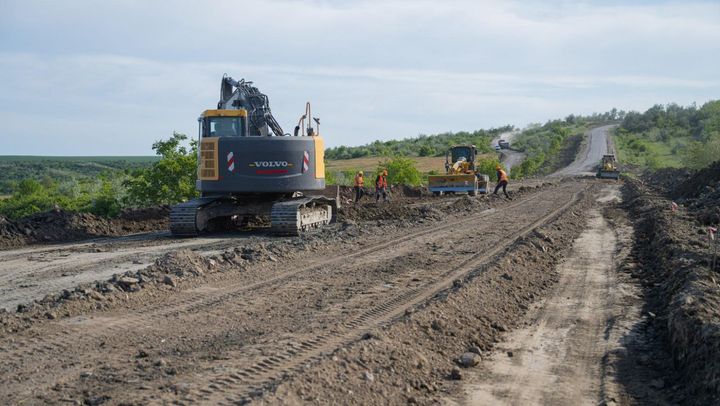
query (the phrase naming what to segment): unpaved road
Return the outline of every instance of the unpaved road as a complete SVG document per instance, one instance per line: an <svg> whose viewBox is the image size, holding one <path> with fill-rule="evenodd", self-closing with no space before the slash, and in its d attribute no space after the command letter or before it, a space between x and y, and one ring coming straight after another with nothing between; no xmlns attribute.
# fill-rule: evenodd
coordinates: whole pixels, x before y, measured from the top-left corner
<svg viewBox="0 0 720 406"><path fill-rule="evenodd" d="M575 242L569 258L559 268L561 277L556 290L529 314L529 326L515 331L500 344L488 363L488 369L484 375L476 378L478 382L466 386L467 395L464 403L480 405L595 405L603 401L603 382L607 380L604 357L621 346L620 337L611 334L619 308L625 304L618 301L622 287L616 282L613 258L618 248L616 236L598 209L589 211L587 228Z"/></svg>
<svg viewBox="0 0 720 406"><path fill-rule="evenodd" d="M522 152L511 149L503 149L499 151L501 163L504 165L507 171L510 171L511 168L520 164L525 159L526 155ZM519 134L519 131L513 131L504 133L499 136L491 141L491 147L494 148L498 145L498 141L501 139L511 142L511 148L512 146L512 141L515 136Z"/></svg>
<svg viewBox="0 0 720 406"><path fill-rule="evenodd" d="M568 166L549 176L556 176L595 175L595 171L603 155L608 154L609 131L613 129L617 125L607 125L605 126L597 127L590 130L587 135L587 140L585 148L578 156L575 161Z"/></svg>
<svg viewBox="0 0 720 406"><path fill-rule="evenodd" d="M44 247L27 248L0 252L0 307L9 310L14 309L17 305L40 299L48 294L74 288L78 284L107 279L112 275L130 270L139 270L154 262L157 257L165 253L180 249L195 249L205 253L213 253L235 244L246 237L241 236L202 238L187 240L172 239L168 233L148 233L134 236L112 239L104 239L90 242Z"/></svg>
<svg viewBox="0 0 720 406"><path fill-rule="evenodd" d="M106 402L142 404L168 402L215 404L242 402L258 397L289 376L301 375L306 368L332 352L358 341L367 331L390 323L409 309L428 300L509 247L515 241L569 209L586 191L588 184L574 181L546 187L525 195L494 210L477 210L448 216L445 221L427 224L415 223L356 240L337 239L295 257L292 261L277 261L242 268L241 272L222 272L211 278L199 279L197 285L181 289L149 290L130 294L125 301L116 301L75 316L37 322L27 329L0 337L1 376L0 397L11 403L53 403L75 401L97 404ZM194 249L215 250L227 241L184 240L182 244L199 244ZM119 258L133 251L131 246L117 250ZM140 252L146 241L127 242ZM104 259L79 256L80 264ZM158 244L153 250L166 250L172 246ZM62 267L72 267L72 261L67 258Z"/></svg>

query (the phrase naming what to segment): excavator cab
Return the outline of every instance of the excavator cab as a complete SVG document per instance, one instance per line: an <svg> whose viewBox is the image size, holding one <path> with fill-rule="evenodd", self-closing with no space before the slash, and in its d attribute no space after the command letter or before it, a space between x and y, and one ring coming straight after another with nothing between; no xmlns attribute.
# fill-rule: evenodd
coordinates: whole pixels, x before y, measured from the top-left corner
<svg viewBox="0 0 720 406"><path fill-rule="evenodd" d="M247 110L206 110L201 116L199 120L200 124L200 138L213 137L234 137L247 136L248 131L247 124Z"/></svg>

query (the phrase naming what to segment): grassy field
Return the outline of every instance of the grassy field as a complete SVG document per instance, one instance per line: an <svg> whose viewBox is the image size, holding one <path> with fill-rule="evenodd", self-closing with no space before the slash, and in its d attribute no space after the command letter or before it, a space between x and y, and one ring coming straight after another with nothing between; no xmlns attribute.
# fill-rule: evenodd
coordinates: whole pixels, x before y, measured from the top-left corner
<svg viewBox="0 0 720 406"><path fill-rule="evenodd" d="M644 136L640 136L633 134L615 134L614 139L619 161L642 167L656 169L669 167L674 168L679 168L687 166L682 152L691 139L690 137L681 137L671 138L663 141Z"/></svg>
<svg viewBox="0 0 720 406"><path fill-rule="evenodd" d="M96 181L101 175L114 174L119 174L136 169L150 167L153 163L158 161L159 157L155 156L43 156L5 155L0 157L0 195L12 194L16 184L24 179L49 180L60 183L74 183L78 181Z"/></svg>

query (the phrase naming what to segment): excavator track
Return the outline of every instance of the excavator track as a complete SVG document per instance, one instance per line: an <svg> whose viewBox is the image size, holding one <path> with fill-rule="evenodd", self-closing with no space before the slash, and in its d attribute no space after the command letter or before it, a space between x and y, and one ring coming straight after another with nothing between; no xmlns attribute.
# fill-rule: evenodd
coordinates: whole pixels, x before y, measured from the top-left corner
<svg viewBox="0 0 720 406"><path fill-rule="evenodd" d="M205 224L199 224L199 218L198 214L203 207L217 200L217 198L198 198L172 206L170 214L170 230L173 236L190 237L197 236L202 229L204 229Z"/></svg>
<svg viewBox="0 0 720 406"><path fill-rule="evenodd" d="M304 197L286 201L274 203L271 211L271 230L274 234L283 235L291 235L295 236L307 231L329 224L335 221L336 217L336 210L334 207L335 202L331 199L315 197Z"/></svg>
<svg viewBox="0 0 720 406"><path fill-rule="evenodd" d="M337 200L319 196L315 197L310 196L272 203L272 201L257 202L239 201L222 197L202 197L178 204L171 208L170 219L170 230L172 235L180 237L193 237L208 229L209 223L215 219L237 215L270 215L272 233L280 235L296 235L335 222L337 214Z"/></svg>

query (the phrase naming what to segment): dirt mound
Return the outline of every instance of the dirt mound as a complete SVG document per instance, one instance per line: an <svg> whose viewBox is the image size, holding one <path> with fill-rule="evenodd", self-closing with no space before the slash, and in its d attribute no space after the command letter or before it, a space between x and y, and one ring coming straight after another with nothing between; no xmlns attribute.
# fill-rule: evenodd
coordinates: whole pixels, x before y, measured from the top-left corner
<svg viewBox="0 0 720 406"><path fill-rule="evenodd" d="M669 190L661 188L662 183L654 179L648 179L646 184L632 180L627 181L625 187L629 209L634 218L638 250L638 264L632 275L642 280L647 292L649 310L654 320L653 327L668 344L678 371L676 392L679 399L692 399L693 404L716 404L720 399L720 287L718 283L720 276L709 269L711 251L705 234L707 227L701 223L701 212L707 209L717 211L720 200L707 199L708 193L701 188L714 180L709 176L693 180L696 174L683 185L674 186ZM697 196L674 215L670 209L670 200L658 194L658 190L677 196ZM669 176L674 172L666 172L655 176ZM653 190L646 185L653 184L660 189Z"/></svg>
<svg viewBox="0 0 720 406"><path fill-rule="evenodd" d="M0 217L0 248L6 248L19 246L27 244L77 240L107 236L118 236L132 233L166 229L168 225L169 208L166 206L131 210L122 212L118 218L109 219L86 213L77 213L56 209L15 220Z"/></svg>
<svg viewBox="0 0 720 406"><path fill-rule="evenodd" d="M697 171L692 171L685 169L665 169L652 173L646 174L643 179L651 186L678 203L688 207L703 225L717 225L720 221L720 209L718 205L720 201L720 160L708 167Z"/></svg>

